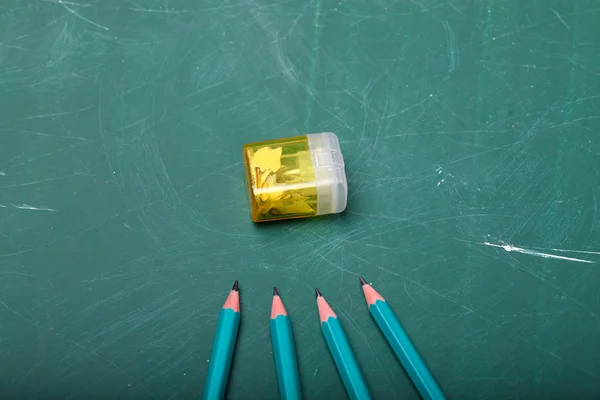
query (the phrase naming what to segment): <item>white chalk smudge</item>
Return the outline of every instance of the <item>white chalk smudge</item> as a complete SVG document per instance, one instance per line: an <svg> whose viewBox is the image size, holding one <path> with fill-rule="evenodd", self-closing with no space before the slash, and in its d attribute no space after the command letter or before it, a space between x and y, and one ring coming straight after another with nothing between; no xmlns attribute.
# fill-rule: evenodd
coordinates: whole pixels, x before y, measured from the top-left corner
<svg viewBox="0 0 600 400"><path fill-rule="evenodd" d="M453 177L455 176L450 173L445 173L446 172L440 167L439 167L434 171L439 175L443 174L444 172L445 174L443 178L437 182L436 187L438 187L443 183L445 182L447 178L455 178Z"/></svg>
<svg viewBox="0 0 600 400"><path fill-rule="evenodd" d="M575 253L584 254L596 255L600 255L600 252L590 251L573 250L567 249L549 248L551 249L540 248L534 247L534 249L543 250L547 250L561 252Z"/></svg>
<svg viewBox="0 0 600 400"><path fill-rule="evenodd" d="M508 252L514 252L551 259L556 259L584 263L588 263L593 264L596 262L587 260L575 258L556 255L537 251L528 249L522 248L508 244L495 244L487 242L483 242L484 245L503 249Z"/></svg>
<svg viewBox="0 0 600 400"><path fill-rule="evenodd" d="M7 174L5 172L1 171L0 172L0 176L6 176Z"/></svg>
<svg viewBox="0 0 600 400"><path fill-rule="evenodd" d="M58 210L50 208L42 206L41 207L37 207L31 206L27 204L15 205L13 204L12 206L18 209L24 210L41 211L55 212Z"/></svg>
<svg viewBox="0 0 600 400"><path fill-rule="evenodd" d="M459 52L455 37L454 32L450 26L447 21L444 21L444 27L446 32L447 38L447 44L449 52L449 73L451 73L458 67L459 63Z"/></svg>

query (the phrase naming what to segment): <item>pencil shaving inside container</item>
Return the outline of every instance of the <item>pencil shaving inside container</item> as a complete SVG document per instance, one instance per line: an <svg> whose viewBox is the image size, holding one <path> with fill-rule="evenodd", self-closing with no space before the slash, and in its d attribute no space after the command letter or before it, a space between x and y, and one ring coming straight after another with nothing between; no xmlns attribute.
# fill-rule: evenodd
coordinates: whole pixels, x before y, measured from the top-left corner
<svg viewBox="0 0 600 400"><path fill-rule="evenodd" d="M320 133L248 144L243 148L245 163L246 183L252 220L258 222L308 217L342 212L346 208L347 198L347 182L344 167L344 161L337 136L332 133Z"/></svg>

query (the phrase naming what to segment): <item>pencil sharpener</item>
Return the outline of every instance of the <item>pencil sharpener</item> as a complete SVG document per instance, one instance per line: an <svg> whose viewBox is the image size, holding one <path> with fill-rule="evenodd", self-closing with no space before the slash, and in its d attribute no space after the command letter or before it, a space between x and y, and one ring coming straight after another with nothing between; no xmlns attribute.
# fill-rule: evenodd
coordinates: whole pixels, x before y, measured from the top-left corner
<svg viewBox="0 0 600 400"><path fill-rule="evenodd" d="M332 133L319 133L247 144L243 148L246 186L252 221L259 222L308 217L342 212L347 206L347 183L343 157L337 136Z"/></svg>

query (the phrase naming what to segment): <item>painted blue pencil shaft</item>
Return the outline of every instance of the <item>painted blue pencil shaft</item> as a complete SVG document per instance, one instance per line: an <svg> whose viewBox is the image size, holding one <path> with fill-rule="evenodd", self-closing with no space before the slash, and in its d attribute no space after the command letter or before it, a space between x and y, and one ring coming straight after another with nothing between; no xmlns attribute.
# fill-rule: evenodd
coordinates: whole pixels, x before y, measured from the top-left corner
<svg viewBox="0 0 600 400"><path fill-rule="evenodd" d="M354 355L340 323L337 318L331 317L327 319L327 321L320 324L326 341L344 385L349 398L353 400L358 400L371 399L371 397L357 361Z"/></svg>
<svg viewBox="0 0 600 400"><path fill-rule="evenodd" d="M226 388L239 325L240 313L228 308L220 311L212 348L207 375L202 396L203 400L214 400L223 399Z"/></svg>
<svg viewBox="0 0 600 400"><path fill-rule="evenodd" d="M287 400L300 400L302 397L292 330L290 321L288 317L284 315L280 315L275 318L270 320L270 326L274 356L276 367L279 391L282 399Z"/></svg>
<svg viewBox="0 0 600 400"><path fill-rule="evenodd" d="M370 305L369 309L373 317L398 358L424 400L441 400L446 399L416 350L393 312L386 301L378 300L375 303Z"/></svg>

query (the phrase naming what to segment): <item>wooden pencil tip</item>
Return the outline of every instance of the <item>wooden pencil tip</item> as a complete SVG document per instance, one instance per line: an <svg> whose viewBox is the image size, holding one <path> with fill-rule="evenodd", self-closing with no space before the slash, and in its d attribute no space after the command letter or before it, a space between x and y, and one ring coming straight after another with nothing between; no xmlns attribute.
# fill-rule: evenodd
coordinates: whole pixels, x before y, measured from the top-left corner
<svg viewBox="0 0 600 400"><path fill-rule="evenodd" d="M279 296L279 293L276 287L273 287L273 296Z"/></svg>
<svg viewBox="0 0 600 400"><path fill-rule="evenodd" d="M239 291L238 288L238 280L236 280L233 285L231 290L234 291Z"/></svg>
<svg viewBox="0 0 600 400"><path fill-rule="evenodd" d="M320 297L322 297L322 295L318 288L315 288L315 294L317 298Z"/></svg>
<svg viewBox="0 0 600 400"><path fill-rule="evenodd" d="M360 279L360 282L362 286L366 285L368 284L366 280L361 276L359 279Z"/></svg>

